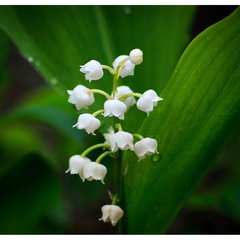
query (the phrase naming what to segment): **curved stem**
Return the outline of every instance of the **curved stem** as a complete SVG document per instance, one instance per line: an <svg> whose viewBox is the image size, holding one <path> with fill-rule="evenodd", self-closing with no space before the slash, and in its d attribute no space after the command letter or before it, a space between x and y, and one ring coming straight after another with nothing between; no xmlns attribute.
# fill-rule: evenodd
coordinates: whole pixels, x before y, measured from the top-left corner
<svg viewBox="0 0 240 240"><path fill-rule="evenodd" d="M122 127L120 123L116 123L115 126L118 131L122 131Z"/></svg>
<svg viewBox="0 0 240 240"><path fill-rule="evenodd" d="M119 98L119 100L123 101L124 100L129 97L133 97L131 96L136 97L140 98L142 95L143 94L138 93L128 93L130 94L126 94Z"/></svg>
<svg viewBox="0 0 240 240"><path fill-rule="evenodd" d="M113 77L113 92L112 90L113 94L113 98L115 98L116 91L118 84L119 74L121 69L124 65L125 62L129 60L129 57L127 57L127 58L121 61L118 65L116 69L115 73Z"/></svg>
<svg viewBox="0 0 240 240"><path fill-rule="evenodd" d="M99 143L101 144L97 144L90 147L85 150L81 155L82 157L86 157L87 154L95 149L100 148L110 148L110 146L108 144L104 143Z"/></svg>
<svg viewBox="0 0 240 240"><path fill-rule="evenodd" d="M112 98L109 94L102 90L98 89L91 89L87 91L88 94L92 93L96 93L100 94L104 96L108 99L112 99Z"/></svg>
<svg viewBox="0 0 240 240"><path fill-rule="evenodd" d="M111 154L113 152L109 151L107 151L103 153L96 159L96 161L94 162L99 163L100 163L101 160L106 156Z"/></svg>
<svg viewBox="0 0 240 240"><path fill-rule="evenodd" d="M132 133L133 136L141 140L144 138L142 135L134 133L133 135Z"/></svg>
<svg viewBox="0 0 240 240"><path fill-rule="evenodd" d="M96 117L98 115L104 112L104 109L100 109L102 110L99 110L93 113L92 116Z"/></svg>
<svg viewBox="0 0 240 240"><path fill-rule="evenodd" d="M115 70L111 67L106 65L102 65L102 68L108 70L113 76L115 74Z"/></svg>

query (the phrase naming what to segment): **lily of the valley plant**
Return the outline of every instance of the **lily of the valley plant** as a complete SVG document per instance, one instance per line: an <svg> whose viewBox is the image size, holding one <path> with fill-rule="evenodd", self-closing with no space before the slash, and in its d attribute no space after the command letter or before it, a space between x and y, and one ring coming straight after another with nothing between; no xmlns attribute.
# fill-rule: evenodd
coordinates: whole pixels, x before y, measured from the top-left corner
<svg viewBox="0 0 240 240"><path fill-rule="evenodd" d="M142 94L133 92L128 86L118 86L118 81L119 77L123 78L134 75L135 66L141 64L143 60L143 52L139 49L134 49L127 55L122 55L116 58L113 63L113 67L103 65L96 60L92 60L80 67L80 72L84 73L86 78L89 82L99 80L104 76L104 70L108 70L113 76L113 82L112 93L109 94L102 90L98 89L89 89L82 85L78 85L72 90L68 90L69 97L68 102L75 105L78 111L88 107L94 103L94 94L102 94L106 99L103 108L93 113L84 113L79 115L77 122L73 127L80 129L84 129L87 133L95 135L95 131L101 126L101 121L98 119L101 114L104 117L113 117L117 120L123 120L125 115L129 108L136 104L138 109L148 114L153 111L154 107L163 99L159 97L155 91L151 89L146 91ZM157 154L158 143L155 139L148 137L144 137L137 133L130 133L123 130L120 121L113 126L109 126L108 132L104 134L105 142L91 146L79 155L72 156L69 160L69 169L65 172L70 172L70 174L79 174L80 178L84 181L100 180L104 185L104 180L107 173L107 169L104 165L100 163L105 156L116 157L120 149L123 151L127 150L134 151L140 161L151 155ZM117 191L115 194L109 193L111 204L106 204L101 208L102 216L99 220L106 222L110 222L114 227L124 214L124 212L120 207L116 205L120 200ZM95 161L91 161L87 156L91 151L101 147L104 151ZM135 98L138 98L137 102Z"/></svg>

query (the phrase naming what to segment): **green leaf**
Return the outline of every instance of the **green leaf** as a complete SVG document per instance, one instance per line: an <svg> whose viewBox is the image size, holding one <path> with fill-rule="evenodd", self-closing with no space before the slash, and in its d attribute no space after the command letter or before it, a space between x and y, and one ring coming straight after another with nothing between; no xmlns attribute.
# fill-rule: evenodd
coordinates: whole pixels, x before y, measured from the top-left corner
<svg viewBox="0 0 240 240"><path fill-rule="evenodd" d="M142 92L149 88L153 88L157 91L162 91L170 76L185 46L188 42L190 29L195 10L195 6L156 6L152 7L136 6L106 6L102 7L98 6L67 6L61 7L57 6L51 7L37 6L39 7L29 6L25 7L21 6L10 7L2 6L0 9L0 26L14 42L21 52L34 66L52 86L62 90L66 93L66 89L71 89L78 84L83 84L91 88L98 88L111 91L112 77L107 71L104 75L104 78L99 81L93 81L90 85L84 78L84 74L79 72L79 65L85 63L91 59L96 59L102 63L111 65L113 61L118 55L127 54L134 48L141 48L144 53L144 63L149 63L140 66L136 66L135 76L122 79L121 84L128 84L133 90ZM135 123L135 118L142 120L145 115L133 110L128 117L128 128L132 128L136 129L139 127ZM103 98L99 96L89 110L93 112L103 107ZM103 130L104 132L111 123L110 119Z"/></svg>
<svg viewBox="0 0 240 240"><path fill-rule="evenodd" d="M2 193L0 201L0 209L1 213L0 220L0 232L3 234L7 234L34 233L36 230L40 232L41 220L53 212L58 208L61 207L63 212L64 203L59 178L54 170L47 165L45 161L35 154L32 154L19 161L17 165L6 175L0 178L0 185Z"/></svg>
<svg viewBox="0 0 240 240"><path fill-rule="evenodd" d="M42 6L12 7L0 6L0 25L15 43L23 54L43 75L52 85L58 86L64 90L74 87L79 81L85 84L84 75L79 73L79 65L83 64L91 59L96 59L103 63L111 64L116 56L123 54L127 54L132 49L136 47L141 48L146 56L145 62L152 62L147 65L145 69L137 67L136 78L141 80L141 86L135 81L128 80L126 84L136 87L136 90L144 90L143 85L149 85L149 79L152 87L162 90L168 80L187 41L192 18L195 11L195 7L173 6L144 7L136 6L127 7L121 6L113 7L107 6L103 7L95 6L82 6L46 7ZM109 75L107 72L105 79L101 81L101 86L110 87L109 80ZM97 82L90 85L100 86ZM158 83L156 76L161 77ZM162 41L155 41L159 39Z"/></svg>
<svg viewBox="0 0 240 240"><path fill-rule="evenodd" d="M160 160L156 162L147 159L137 163L136 158L130 154L124 159L129 161L128 172L125 178L125 204L127 218L125 223L126 231L130 233L162 233L166 231L186 199L194 188L201 180L215 161L230 133L235 130L239 122L240 90L240 44L240 26L239 22L240 14L240 8L224 20L210 27L194 39L181 58L170 80L162 93L163 100L155 110L146 120L142 126L140 132L143 136L149 136L157 139L159 143Z"/></svg>

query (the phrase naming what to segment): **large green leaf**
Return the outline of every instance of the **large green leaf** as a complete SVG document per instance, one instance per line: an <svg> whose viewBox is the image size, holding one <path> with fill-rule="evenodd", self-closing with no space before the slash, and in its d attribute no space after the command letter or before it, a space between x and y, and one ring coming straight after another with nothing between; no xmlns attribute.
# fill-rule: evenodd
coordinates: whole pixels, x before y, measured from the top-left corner
<svg viewBox="0 0 240 240"><path fill-rule="evenodd" d="M160 161L154 162L149 159L137 163L134 156L130 154L124 159L128 161L128 172L125 178L125 200L126 216L125 228L130 233L161 233L166 231L184 202L198 182L202 179L221 151L223 144L229 135L236 127L239 122L240 92L240 16L240 8L228 18L210 27L197 37L193 41L183 54L170 80L161 95L165 99L146 120L140 130L143 135L156 138L159 143L159 150L161 157Z"/></svg>
<svg viewBox="0 0 240 240"><path fill-rule="evenodd" d="M65 89L73 87L81 81L85 85L84 75L79 73L79 65L83 64L91 59L95 59L107 64L112 64L114 58L121 54L127 54L132 49L136 47L141 48L146 56L145 62L152 62L147 65L145 69L137 69L135 78L141 80L141 86L136 81L126 80L128 84L137 88L136 90L143 90L143 84L149 85L149 79L152 83L152 87L162 90L169 78L184 47L187 43L189 35L189 30L195 7L179 6L168 7L166 6L143 7L136 6L126 7L122 6L114 7L85 6L49 7L40 6L36 7L6 7L0 6L0 25L5 32L9 35L23 54L43 75L50 83L61 88ZM101 86L107 86L110 90L109 76L106 72L106 78L101 81ZM99 86L99 82L90 84L92 85ZM159 84L156 76L160 76Z"/></svg>

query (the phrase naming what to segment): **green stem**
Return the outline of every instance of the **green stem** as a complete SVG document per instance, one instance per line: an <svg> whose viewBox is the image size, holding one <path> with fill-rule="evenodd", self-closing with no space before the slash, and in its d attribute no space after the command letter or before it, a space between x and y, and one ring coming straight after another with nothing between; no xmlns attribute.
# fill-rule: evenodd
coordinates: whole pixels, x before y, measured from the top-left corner
<svg viewBox="0 0 240 240"><path fill-rule="evenodd" d="M116 123L115 126L118 131L122 131L122 127L120 123Z"/></svg>
<svg viewBox="0 0 240 240"><path fill-rule="evenodd" d="M115 194L112 199L112 205L116 205L116 204L118 201L118 196L119 195Z"/></svg>
<svg viewBox="0 0 240 240"><path fill-rule="evenodd" d="M129 97L131 97L131 96L140 98L142 95L143 94L137 93L131 93L124 95L118 99L122 101Z"/></svg>
<svg viewBox="0 0 240 240"><path fill-rule="evenodd" d="M123 66L125 62L129 60L129 57L125 59L120 62L117 67L114 75L113 76L113 92L112 90L113 94L113 98L115 98L117 88L118 84L119 75L120 71Z"/></svg>
<svg viewBox="0 0 240 240"><path fill-rule="evenodd" d="M110 146L108 144L104 143L99 143L101 144L97 144L90 147L85 150L81 155L82 157L86 157L87 154L95 149L100 148L110 148Z"/></svg>
<svg viewBox="0 0 240 240"><path fill-rule="evenodd" d="M96 117L98 115L104 112L104 109L100 109L102 110L99 110L93 113L92 116Z"/></svg>
<svg viewBox="0 0 240 240"><path fill-rule="evenodd" d="M88 94L92 93L96 93L100 94L104 96L108 99L112 99L112 98L109 94L102 90L98 89L91 89L87 91Z"/></svg>
<svg viewBox="0 0 240 240"><path fill-rule="evenodd" d="M132 135L140 140L142 140L144 137L142 135L134 133L133 135L132 133Z"/></svg>
<svg viewBox="0 0 240 240"><path fill-rule="evenodd" d="M108 70L113 76L115 74L115 70L109 66L105 65L102 65L102 68Z"/></svg>
<svg viewBox="0 0 240 240"><path fill-rule="evenodd" d="M111 154L113 152L109 151L107 151L103 153L96 159L96 161L94 162L99 163L100 163L101 160L106 156Z"/></svg>

